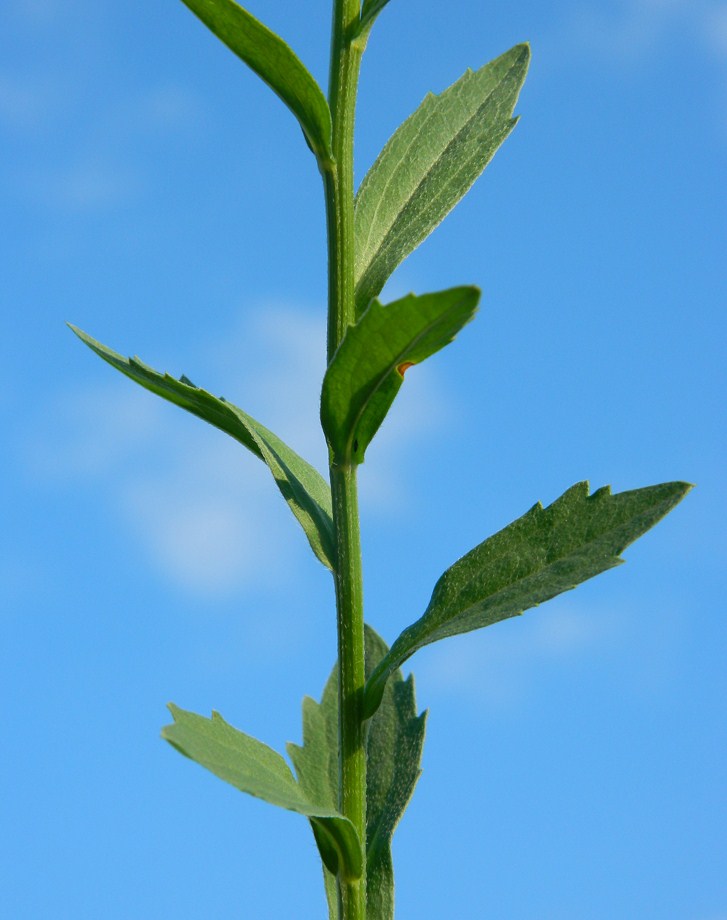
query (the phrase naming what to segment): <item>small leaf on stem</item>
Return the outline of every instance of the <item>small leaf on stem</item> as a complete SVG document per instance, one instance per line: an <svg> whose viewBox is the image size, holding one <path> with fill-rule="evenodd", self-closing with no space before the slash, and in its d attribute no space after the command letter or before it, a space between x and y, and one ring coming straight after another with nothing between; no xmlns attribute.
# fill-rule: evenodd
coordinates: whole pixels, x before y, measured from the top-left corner
<svg viewBox="0 0 727 920"><path fill-rule="evenodd" d="M473 318L481 294L476 287L459 287L439 292L417 296L411 294L384 307L375 299L354 327L349 327L329 366L323 382L321 405L322 425L337 463L363 463L365 451L388 412L402 384L406 370L448 345L464 325Z"/></svg>

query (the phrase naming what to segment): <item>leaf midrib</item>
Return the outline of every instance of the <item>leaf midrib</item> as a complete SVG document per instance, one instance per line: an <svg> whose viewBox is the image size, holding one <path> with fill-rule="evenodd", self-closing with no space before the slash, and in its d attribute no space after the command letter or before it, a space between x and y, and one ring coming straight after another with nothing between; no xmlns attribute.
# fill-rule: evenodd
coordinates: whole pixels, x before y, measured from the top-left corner
<svg viewBox="0 0 727 920"><path fill-rule="evenodd" d="M402 217L411 204L416 205L416 199L413 195L403 207L387 232L385 239L378 251L379 254L389 248L391 243L401 233ZM467 172L473 160L477 160L479 155L481 155L480 151L476 150L469 157L461 160L458 168L450 174L448 185L458 183L463 173ZM439 205L442 199L449 197L447 187L441 185L428 199L428 205ZM431 175L444 157L444 154L426 175L420 184L419 189L429 182ZM468 124L452 142L452 144L456 143L463 133L471 127L473 119Z"/></svg>
<svg viewBox="0 0 727 920"><path fill-rule="evenodd" d="M388 188L396 174L396 169L392 169L388 177L385 182L369 222L369 227L363 251L368 249L371 237L379 211L385 199ZM416 142L418 136L425 127L428 122L435 116L436 112L433 108L426 116L419 130L415 133L403 152L405 156ZM436 100L441 98L446 92L446 90L438 96L432 93L427 95L420 105L420 107L426 103L428 98ZM416 115L416 111L409 117L413 119ZM360 277L364 277L365 271L362 271ZM367 264L367 268L371 264L371 260Z"/></svg>

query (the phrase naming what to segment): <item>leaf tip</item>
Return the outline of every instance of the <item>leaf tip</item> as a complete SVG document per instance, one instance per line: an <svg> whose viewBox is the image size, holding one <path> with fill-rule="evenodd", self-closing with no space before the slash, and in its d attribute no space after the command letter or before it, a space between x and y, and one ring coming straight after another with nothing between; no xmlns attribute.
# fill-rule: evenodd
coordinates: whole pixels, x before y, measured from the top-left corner
<svg viewBox="0 0 727 920"><path fill-rule="evenodd" d="M668 490L670 494L669 505L669 511L682 501L686 496L696 485L683 481L673 481L664 485Z"/></svg>
<svg viewBox="0 0 727 920"><path fill-rule="evenodd" d="M684 496L689 493L692 489L696 488L696 484L683 481L676 481L672 484L677 490L681 491L682 495Z"/></svg>
<svg viewBox="0 0 727 920"><path fill-rule="evenodd" d="M523 80L532 58L531 45L529 41L524 41L515 45L502 55L498 60L506 60L513 66L519 66L523 68Z"/></svg>
<svg viewBox="0 0 727 920"><path fill-rule="evenodd" d="M176 723L179 721L178 716L182 711L174 703L169 702L166 707L170 713L173 719L172 723L163 726L160 732L160 737L176 748L177 746L174 741L172 735Z"/></svg>
<svg viewBox="0 0 727 920"><path fill-rule="evenodd" d="M175 721L178 721L178 716L182 714L183 710L180 709L177 705L172 702L168 702L166 707L172 716Z"/></svg>
<svg viewBox="0 0 727 920"><path fill-rule="evenodd" d="M66 322L67 327L82 341L89 346L94 340L90 336L81 329L75 325L69 322Z"/></svg>

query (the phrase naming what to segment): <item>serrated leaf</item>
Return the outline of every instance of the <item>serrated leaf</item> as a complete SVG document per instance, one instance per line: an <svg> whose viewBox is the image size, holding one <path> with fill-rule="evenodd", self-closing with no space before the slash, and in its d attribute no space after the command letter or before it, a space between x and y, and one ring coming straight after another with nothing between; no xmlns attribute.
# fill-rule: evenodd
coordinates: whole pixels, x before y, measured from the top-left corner
<svg viewBox="0 0 727 920"><path fill-rule="evenodd" d="M226 432L264 461L270 470L281 493L303 529L316 556L328 569L333 569L334 547L330 488L318 471L305 461L274 434L233 404L197 387L185 376L178 380L167 374L159 373L136 358L125 358L92 338L81 330L69 324L73 332L94 352L119 371L145 388Z"/></svg>
<svg viewBox="0 0 727 920"><path fill-rule="evenodd" d="M334 847L344 876L351 879L360 878L362 870L362 855L357 833L351 822L326 802L317 801L314 797L309 797L295 778L282 756L258 740L233 728L215 711L210 719L169 705L174 721L163 729L161 736L182 753L238 789L272 804L308 817Z"/></svg>
<svg viewBox="0 0 727 920"><path fill-rule="evenodd" d="M366 741L367 769L367 916L374 920L393 920L394 890L391 844L393 833L410 800L419 775L425 728L426 713L417 716L413 677L404 680L398 669L386 686L381 705L370 723ZM338 754L338 669L336 665L329 678L319 704L307 697L303 705L303 746L288 744L288 751L295 768L300 785L307 795L329 804L338 802L339 790ZM386 644L368 624L366 630L366 676L370 675L389 650ZM337 899L335 876L324 864L324 875L330 918L337 918Z"/></svg>
<svg viewBox="0 0 727 920"><path fill-rule="evenodd" d="M692 486L681 482L668 483L612 495L608 486L590 495L587 481L574 486L547 508L538 503L526 514L469 552L444 573L438 581L424 615L402 633L366 683L365 710L368 716L376 711L389 675L420 648L440 639L484 627L517 615L623 562L619 554L667 514L686 494Z"/></svg>
<svg viewBox="0 0 727 920"><path fill-rule="evenodd" d="M336 665L325 686L320 703L307 696L303 702L303 746L288 743L287 750L296 772L300 786L309 797L315 797L330 807L337 807L339 799L338 726L338 670ZM326 849L326 840L319 840L314 824L312 827L323 863L324 884L330 920L339 920L339 909L336 877L337 868Z"/></svg>
<svg viewBox="0 0 727 920"><path fill-rule="evenodd" d="M404 680L400 671L396 670L386 685L381 705L371 721L367 738L367 916L375 920L394 920L394 880L391 844L394 831L411 799L421 771L420 767L426 722L426 711L417 716L413 675ZM366 659L367 677L388 653L388 646L370 627L367 631Z"/></svg>
<svg viewBox="0 0 727 920"><path fill-rule="evenodd" d="M329 366L323 381L321 404L321 421L335 460L340 463L363 463L365 451L389 410L402 384L406 368L423 360L447 345L475 313L480 294L476 287L461 287L419 296L411 294L386 306L374 299L355 326L349 327Z"/></svg>
<svg viewBox="0 0 727 920"><path fill-rule="evenodd" d="M515 124L512 113L526 75L530 56L529 47L523 43L475 72L470 71L439 96L429 94L412 116L403 123L388 142L362 182L355 204L355 272L357 309L360 314L380 292L392 272L437 226L468 190L492 158Z"/></svg>
<svg viewBox="0 0 727 920"><path fill-rule="evenodd" d="M278 36L232 0L181 0L189 9L231 50L249 66L282 100L298 119L308 143L314 153L323 160L332 160L332 127L330 111L325 96L314 78L288 45Z"/></svg>

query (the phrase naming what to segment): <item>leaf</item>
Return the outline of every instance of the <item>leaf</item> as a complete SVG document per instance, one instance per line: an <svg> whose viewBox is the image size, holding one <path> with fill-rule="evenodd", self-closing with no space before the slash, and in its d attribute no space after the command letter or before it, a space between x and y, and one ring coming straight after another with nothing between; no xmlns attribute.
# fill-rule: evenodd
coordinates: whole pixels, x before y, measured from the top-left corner
<svg viewBox="0 0 727 920"><path fill-rule="evenodd" d="M517 123L511 116L526 74L530 56L529 47L522 43L476 72L468 71L458 81L439 96L429 94L412 116L403 123L388 142L362 182L355 203L355 272L357 309L360 314L381 290L394 269L432 232L468 190Z"/></svg>
<svg viewBox="0 0 727 920"><path fill-rule="evenodd" d="M339 799L338 728L338 668L335 666L325 686L320 704L307 696L303 702L303 746L288 743L287 750L296 772L300 786L309 797L313 797L331 807L337 807ZM323 862L324 885L329 909L329 920L338 920L338 896L336 878L336 868L325 851L325 840L319 840L315 826L311 825Z"/></svg>
<svg viewBox="0 0 727 920"><path fill-rule="evenodd" d="M370 723L366 741L367 763L367 915L376 920L393 920L394 891L391 843L394 830L410 800L420 773L420 764L425 728L426 712L417 717L413 678L404 679L397 670L385 688L381 706ZM288 744L288 751L297 773L300 786L308 796L329 804L338 802L339 788L338 757L338 670L335 666L325 687L320 704L307 697L303 705L303 746ZM366 675L370 675L388 651L387 645L370 626L366 626ZM331 918L337 917L337 900L335 877L324 865L324 876Z"/></svg>
<svg viewBox="0 0 727 920"><path fill-rule="evenodd" d="M161 374L135 358L127 359L98 342L76 327L69 324L73 332L90 348L108 363L143 387L186 410L232 436L266 463L291 510L301 525L315 554L322 563L330 569L334 567L334 544L330 488L321 475L274 434L236 406L197 387L184 376L178 380L167 374Z"/></svg>
<svg viewBox="0 0 727 920"><path fill-rule="evenodd" d="M365 711L368 716L376 711L389 675L417 650L440 639L484 627L517 615L621 563L620 553L661 519L686 495L692 486L681 482L673 482L612 495L608 486L589 496L587 481L575 485L546 509L539 502L526 514L466 554L439 578L424 615L402 633L368 680L365 693Z"/></svg>
<svg viewBox="0 0 727 920"><path fill-rule="evenodd" d="M318 158L327 161L332 161L332 125L329 107L324 95L315 79L287 44L278 36L232 0L181 0L187 7L231 50L249 66L282 100L298 119L309 145Z"/></svg>
<svg viewBox="0 0 727 920"><path fill-rule="evenodd" d="M362 870L361 847L353 824L327 802L308 796L294 777L282 756L256 739L233 728L217 713L213 711L211 719L183 710L170 703L169 707L175 722L163 728L162 736L182 754L198 763L238 789L272 804L307 816L334 847L344 876L349 879L361 878Z"/></svg>
<svg viewBox="0 0 727 920"><path fill-rule="evenodd" d="M420 765L426 725L426 711L417 717L413 675L405 679L397 669L386 685L381 705L371 721L367 741L367 915L376 920L394 920L394 881L391 843L394 831L410 801L421 772ZM367 675L371 674L388 652L387 644L371 629L367 628L366 661Z"/></svg>
<svg viewBox="0 0 727 920"><path fill-rule="evenodd" d="M476 287L461 287L419 296L411 294L387 306L373 300L356 325L349 327L327 370L323 383L321 406L322 425L335 459L338 463L363 462L365 451L386 415L401 386L406 368L423 360L447 345L475 313L480 294Z"/></svg>
<svg viewBox="0 0 727 920"><path fill-rule="evenodd" d="M362 8L359 30L360 34L372 26L374 21L382 10L388 4L389 0L364 0Z"/></svg>

